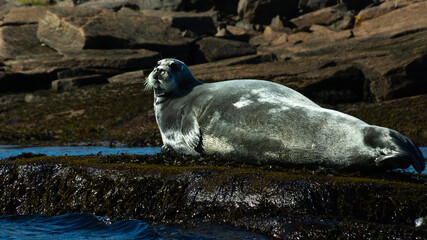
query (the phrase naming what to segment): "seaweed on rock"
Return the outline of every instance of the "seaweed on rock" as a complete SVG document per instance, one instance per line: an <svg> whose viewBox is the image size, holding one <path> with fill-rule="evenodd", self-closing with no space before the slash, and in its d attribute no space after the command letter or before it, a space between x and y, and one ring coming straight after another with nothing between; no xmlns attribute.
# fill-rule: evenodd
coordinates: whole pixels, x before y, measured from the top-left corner
<svg viewBox="0 0 427 240"><path fill-rule="evenodd" d="M416 228L414 222L427 215L427 191L425 176L414 177L404 173L385 173L367 176L359 173L313 171L302 169L289 169L277 167L272 170L259 169L259 166L243 165L233 159L220 159L213 157L198 158L169 154L158 154L153 156L141 155L74 156L56 157L39 156L32 158L11 159L2 161L0 165L0 214L39 214L56 215L60 214L86 212L109 217L116 220L128 218L140 219L150 223L179 224L192 224L202 221L213 221L224 222L274 237L285 237L289 238L306 237L320 238L335 237L357 238L364 237L415 237L426 236L426 227Z"/></svg>

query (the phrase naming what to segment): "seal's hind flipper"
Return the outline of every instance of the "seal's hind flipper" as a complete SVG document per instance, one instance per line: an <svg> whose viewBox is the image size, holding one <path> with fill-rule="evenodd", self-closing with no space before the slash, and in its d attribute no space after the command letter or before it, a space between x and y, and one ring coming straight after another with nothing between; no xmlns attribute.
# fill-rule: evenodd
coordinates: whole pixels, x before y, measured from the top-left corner
<svg viewBox="0 0 427 240"><path fill-rule="evenodd" d="M389 135L391 137L391 141L393 144L393 146L389 148L392 150L392 153L382 155L377 158L376 161L377 166L386 169L402 168L406 168L412 165L417 172L421 173L425 168L425 161L423 156L421 152L414 142L408 138L397 132L391 129Z"/></svg>

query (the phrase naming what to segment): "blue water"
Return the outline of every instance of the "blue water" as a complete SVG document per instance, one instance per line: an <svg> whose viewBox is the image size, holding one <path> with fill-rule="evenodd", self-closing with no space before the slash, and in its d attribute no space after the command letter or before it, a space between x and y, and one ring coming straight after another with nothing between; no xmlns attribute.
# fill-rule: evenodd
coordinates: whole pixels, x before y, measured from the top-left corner
<svg viewBox="0 0 427 240"><path fill-rule="evenodd" d="M114 147L86 146L46 146L48 147L40 146L24 146L26 147L15 145L0 145L0 159L4 159L13 156L19 155L23 153L44 154L51 156L74 155L84 155L97 154L101 152L103 155L114 154L146 154L153 155L157 153L160 153L161 149L160 147Z"/></svg>
<svg viewBox="0 0 427 240"><path fill-rule="evenodd" d="M124 220L115 222L111 222L108 218L99 217L92 215L83 213L81 214L68 214L57 216L49 217L42 215L4 216L0 216L0 239L17 239L21 240L34 239L52 240L65 239L75 240L80 239L91 239L95 240L102 239L115 239L119 240L123 239L268 239L264 236L244 231L224 224L202 223L193 228L176 228L161 226L153 226L138 220Z"/></svg>

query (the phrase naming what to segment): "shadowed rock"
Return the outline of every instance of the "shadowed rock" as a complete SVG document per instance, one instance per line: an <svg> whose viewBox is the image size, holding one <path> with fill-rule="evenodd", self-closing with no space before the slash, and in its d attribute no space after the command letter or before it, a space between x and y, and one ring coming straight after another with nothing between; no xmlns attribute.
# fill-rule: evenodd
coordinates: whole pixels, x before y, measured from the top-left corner
<svg viewBox="0 0 427 240"><path fill-rule="evenodd" d="M107 79L103 76L98 74L94 75L84 76L81 77L67 78L53 81L51 84L52 88L53 89L58 91L71 90L78 87L87 86L85 85L99 84L108 83Z"/></svg>
<svg viewBox="0 0 427 240"><path fill-rule="evenodd" d="M260 24L269 25L274 17L278 15L283 16L289 19L295 17L297 14L298 9L297 8L298 0L289 0L285 1L277 0L240 0L239 2L237 11L240 18L245 20L252 24Z"/></svg>

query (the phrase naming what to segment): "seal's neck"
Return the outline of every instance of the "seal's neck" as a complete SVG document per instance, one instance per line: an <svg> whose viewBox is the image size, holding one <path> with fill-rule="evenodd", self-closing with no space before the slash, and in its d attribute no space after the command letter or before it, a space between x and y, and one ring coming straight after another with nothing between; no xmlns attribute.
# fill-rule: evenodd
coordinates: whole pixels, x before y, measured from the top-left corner
<svg viewBox="0 0 427 240"><path fill-rule="evenodd" d="M179 98L186 95L191 92L194 87L205 83L195 80L189 84L184 88L169 92L165 92L165 91L159 88L159 89L154 88L154 99L155 105L162 104L170 99Z"/></svg>

